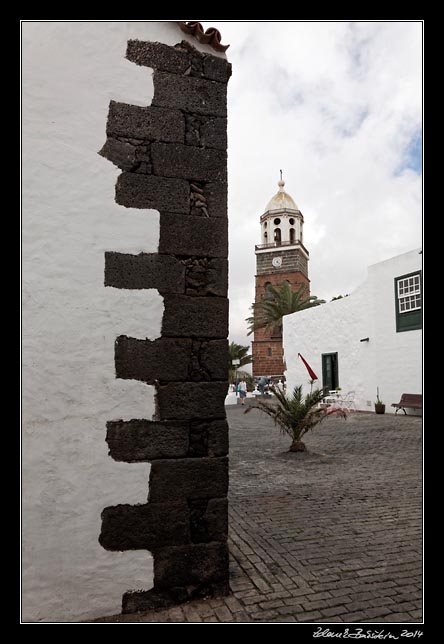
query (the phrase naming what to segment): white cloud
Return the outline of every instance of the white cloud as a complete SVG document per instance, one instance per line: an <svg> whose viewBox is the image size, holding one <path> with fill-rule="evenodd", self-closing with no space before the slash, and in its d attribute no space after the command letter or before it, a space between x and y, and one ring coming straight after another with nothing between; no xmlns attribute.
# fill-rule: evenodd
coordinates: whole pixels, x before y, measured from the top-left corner
<svg viewBox="0 0 444 644"><path fill-rule="evenodd" d="M220 22L203 24L220 28L223 43L229 43L228 58L233 65L233 75L229 84L229 163L230 285L230 340L247 345L245 317L254 298L255 255L254 248L260 237L259 218L277 188L279 169L283 168L286 189L296 201L305 218L304 242L310 253L309 272L312 293L326 299L352 291L365 277L368 265L420 246L422 230L422 177L403 166L408 145L422 127L422 24L418 22Z"/></svg>

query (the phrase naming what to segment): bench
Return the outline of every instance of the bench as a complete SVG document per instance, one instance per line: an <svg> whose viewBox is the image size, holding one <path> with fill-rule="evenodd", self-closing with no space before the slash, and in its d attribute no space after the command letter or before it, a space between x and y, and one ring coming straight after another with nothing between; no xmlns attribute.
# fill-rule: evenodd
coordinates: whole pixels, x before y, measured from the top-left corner
<svg viewBox="0 0 444 644"><path fill-rule="evenodd" d="M418 409L422 410L422 394L412 394L402 393L401 399L399 403L394 403L390 406L397 408L396 409L395 415L399 409L403 409L405 416L406 414L405 407L414 409Z"/></svg>

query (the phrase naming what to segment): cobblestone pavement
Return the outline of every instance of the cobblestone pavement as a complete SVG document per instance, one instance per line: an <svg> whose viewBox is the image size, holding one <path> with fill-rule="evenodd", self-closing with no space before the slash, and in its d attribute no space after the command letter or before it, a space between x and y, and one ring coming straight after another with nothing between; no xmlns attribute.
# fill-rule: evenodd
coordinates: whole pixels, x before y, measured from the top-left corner
<svg viewBox="0 0 444 644"><path fill-rule="evenodd" d="M95 621L108 622L219 622L404 623L422 622L422 418L397 415L352 414L346 419L328 418L304 439L309 452L296 454L287 452L290 439L280 434L268 417L255 409L245 415L242 408L227 407L230 435L230 538L232 595L225 598L201 600L167 610L153 611L138 615L116 616Z"/></svg>

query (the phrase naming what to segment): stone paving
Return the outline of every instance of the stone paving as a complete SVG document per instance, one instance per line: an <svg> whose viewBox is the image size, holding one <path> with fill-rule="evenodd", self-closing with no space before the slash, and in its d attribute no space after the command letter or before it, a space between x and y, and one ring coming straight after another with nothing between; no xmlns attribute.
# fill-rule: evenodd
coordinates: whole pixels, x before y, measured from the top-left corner
<svg viewBox="0 0 444 644"><path fill-rule="evenodd" d="M100 619L95 622L208 622L409 623L422 622L422 419L418 417L351 413L347 420L328 418L304 438L309 452L296 454L287 451L291 439L280 434L269 418L256 409L245 415L239 406L226 407L230 430L230 513L231 595L224 598L201 600L170 609Z"/></svg>

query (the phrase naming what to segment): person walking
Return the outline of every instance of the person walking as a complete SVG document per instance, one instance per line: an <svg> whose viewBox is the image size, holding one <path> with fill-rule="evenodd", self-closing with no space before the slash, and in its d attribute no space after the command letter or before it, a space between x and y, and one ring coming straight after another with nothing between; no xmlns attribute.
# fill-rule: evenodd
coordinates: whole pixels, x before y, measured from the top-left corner
<svg viewBox="0 0 444 644"><path fill-rule="evenodd" d="M245 405L245 401L247 394L247 384L246 382L243 378L239 383L238 387L240 399L240 403L241 405Z"/></svg>

